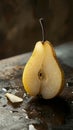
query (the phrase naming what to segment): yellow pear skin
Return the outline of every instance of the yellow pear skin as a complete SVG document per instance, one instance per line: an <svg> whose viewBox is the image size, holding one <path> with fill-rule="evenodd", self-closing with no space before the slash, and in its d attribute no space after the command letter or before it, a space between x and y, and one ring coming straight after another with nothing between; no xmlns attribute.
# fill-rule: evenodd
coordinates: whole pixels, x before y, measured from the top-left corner
<svg viewBox="0 0 73 130"><path fill-rule="evenodd" d="M31 96L35 96L40 94L45 99L50 99L54 97L59 94L62 90L64 86L64 74L62 69L59 64L54 50L50 42L49 41L45 41L43 44L40 40L39 42L37 42L34 49L32 54L25 67L23 73L22 80L24 88L28 94L29 93Z"/></svg>

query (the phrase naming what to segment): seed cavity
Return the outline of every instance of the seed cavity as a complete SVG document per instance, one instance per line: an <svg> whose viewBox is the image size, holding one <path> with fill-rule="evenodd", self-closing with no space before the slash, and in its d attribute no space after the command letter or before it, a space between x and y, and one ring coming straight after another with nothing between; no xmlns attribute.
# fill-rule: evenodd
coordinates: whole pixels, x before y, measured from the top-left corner
<svg viewBox="0 0 73 130"><path fill-rule="evenodd" d="M40 80L44 79L44 74L43 74L41 69L38 73L38 76Z"/></svg>

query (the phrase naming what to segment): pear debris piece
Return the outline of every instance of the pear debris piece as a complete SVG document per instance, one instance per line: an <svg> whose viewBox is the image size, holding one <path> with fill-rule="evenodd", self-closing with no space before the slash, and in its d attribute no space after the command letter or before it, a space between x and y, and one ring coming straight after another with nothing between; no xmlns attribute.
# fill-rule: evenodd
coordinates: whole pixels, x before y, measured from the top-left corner
<svg viewBox="0 0 73 130"><path fill-rule="evenodd" d="M18 103L23 101L23 99L10 93L6 93L5 96L13 103Z"/></svg>
<svg viewBox="0 0 73 130"><path fill-rule="evenodd" d="M25 67L23 73L22 80L24 87L24 88L28 94L29 93L31 96L35 96L39 94L45 99L50 99L54 97L59 94L62 90L64 86L64 73L58 62L58 59L57 58L53 47L49 41L45 41L42 45L42 42L40 41L38 42L37 42L34 49L32 54Z"/></svg>

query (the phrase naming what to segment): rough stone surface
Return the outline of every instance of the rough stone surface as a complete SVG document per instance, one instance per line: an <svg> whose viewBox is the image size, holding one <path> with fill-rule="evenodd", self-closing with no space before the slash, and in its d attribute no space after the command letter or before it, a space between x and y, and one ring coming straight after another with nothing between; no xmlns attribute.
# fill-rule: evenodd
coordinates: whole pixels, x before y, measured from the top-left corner
<svg viewBox="0 0 73 130"><path fill-rule="evenodd" d="M58 56L58 57L63 68L65 73L66 83L65 87L63 91L60 96L50 100L45 100L40 97L30 97L29 94L28 96L23 88L23 87L21 79L22 79L22 74L24 66L26 63L31 53L26 53L28 54L25 54L14 57L4 60L0 61L0 129L3 130L50 130L72 130L73 128L73 69L72 65L70 66L69 67L66 61L65 63L65 59L59 55ZM14 94L24 99L22 103L11 103L5 96L6 91ZM60 47L56 48L56 52L60 51ZM73 53L69 58L67 54L68 59L72 58L73 57ZM63 56L65 54L64 50L63 52ZM66 49L66 44L63 48L65 47ZM62 51L62 46L61 45L61 49ZM69 62L70 60L72 64L72 62L70 59Z"/></svg>

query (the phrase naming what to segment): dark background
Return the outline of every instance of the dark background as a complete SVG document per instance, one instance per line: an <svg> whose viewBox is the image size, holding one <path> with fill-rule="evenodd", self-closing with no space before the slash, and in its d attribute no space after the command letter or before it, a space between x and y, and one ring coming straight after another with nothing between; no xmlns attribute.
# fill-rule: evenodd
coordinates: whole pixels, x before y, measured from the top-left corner
<svg viewBox="0 0 73 130"><path fill-rule="evenodd" d="M30 51L34 48L35 43L40 40L42 40L41 32L41 28L39 22L39 18L42 17L44 18L45 29L46 35L46 39L50 41L51 41L54 46L59 44L63 44L65 42L73 41L73 0L0 0L0 59L1 59L24 53Z"/></svg>

